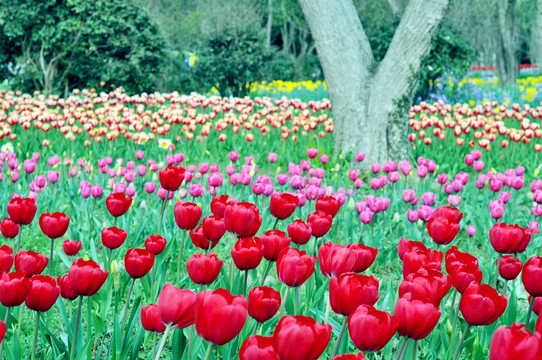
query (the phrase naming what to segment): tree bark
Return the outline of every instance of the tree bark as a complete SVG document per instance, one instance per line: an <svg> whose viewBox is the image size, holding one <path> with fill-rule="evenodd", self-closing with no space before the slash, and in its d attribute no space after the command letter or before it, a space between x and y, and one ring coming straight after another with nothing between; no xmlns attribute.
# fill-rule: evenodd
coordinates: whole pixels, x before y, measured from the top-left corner
<svg viewBox="0 0 542 360"><path fill-rule="evenodd" d="M542 65L542 0L537 0L537 8L536 13L535 22L532 28L531 45L530 43L531 59L532 63L539 65Z"/></svg>
<svg viewBox="0 0 542 360"><path fill-rule="evenodd" d="M268 0L268 12L266 30L266 47L269 49L271 45L271 37L273 18L273 0Z"/></svg>
<svg viewBox="0 0 542 360"><path fill-rule="evenodd" d="M515 30L514 21L516 0L498 0L496 17L498 26L496 31L497 41L496 58L497 56L497 70L499 78L499 84L504 85L514 84L518 73L517 67L516 46L514 39L514 34Z"/></svg>
<svg viewBox="0 0 542 360"><path fill-rule="evenodd" d="M388 161L389 159L404 160L408 158L408 112L417 83L417 77L422 59L430 50L432 41L449 0L411 0L405 10L404 14L386 55L379 65L375 61L369 43L351 0L338 0L331 2L324 0L299 0L313 36L327 84L330 98L333 107L334 131L336 151L346 155L360 151L366 154L366 164Z"/></svg>

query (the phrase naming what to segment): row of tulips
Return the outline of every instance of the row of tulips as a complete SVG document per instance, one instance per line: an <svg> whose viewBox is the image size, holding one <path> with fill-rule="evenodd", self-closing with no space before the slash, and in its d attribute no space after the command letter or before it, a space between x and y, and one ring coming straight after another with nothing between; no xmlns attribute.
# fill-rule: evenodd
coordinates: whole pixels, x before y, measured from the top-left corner
<svg viewBox="0 0 542 360"><path fill-rule="evenodd" d="M176 250L164 251L168 243L161 235L170 193L178 192L186 178L185 168L170 165L159 173L160 186L168 193L163 197L158 222L158 234L147 237L145 249L129 248L124 255L124 267L132 280L120 317L116 311L111 351L114 356L137 356L143 337L132 333L137 315L132 305L132 316L127 320L135 279L142 279L150 273L150 293L144 298L149 304L141 309L141 324L146 331L163 334L160 343L153 342L153 357L160 358L172 330L188 328L187 344L183 347L174 341L172 348L178 347L181 354L193 355L193 325L199 337L209 343L202 357L210 358L214 346L224 346L240 336L247 321L247 313L258 322L249 331L260 335L245 336L236 340L241 358L317 359L331 343L333 328L337 333L334 344L326 353L334 358L346 345L346 328L354 345L368 356L376 356L387 345L388 353L400 359L410 354L415 358L420 347L418 341L429 337L441 319L440 303L449 295L453 328L447 345L429 349L449 358L459 358L471 326L488 326L496 322L509 306L507 298L497 291L499 274L507 281L511 281L521 273L525 290L532 296L525 323L532 329L530 318L537 300L541 295L542 258L534 256L518 269L516 256L527 249L536 228L496 223L489 232L489 241L498 255L492 285L482 283L483 275L477 258L452 246L443 254L439 248L449 245L458 236L463 215L457 208L443 206L429 212L425 229L437 250L424 243L403 239L397 243L397 253L402 262L402 277L393 316L374 307L378 303L380 282L376 277L359 273L370 272L379 250L354 241L346 246L325 240L342 207L341 197L322 196L316 199L315 211L288 224L286 233L276 229L280 222L291 217L300 204L300 196L276 192L270 197L269 212L275 219L272 229L256 237L263 223L268 229L273 221L264 221L260 209L253 203L235 201L226 195L213 197L210 203L211 215L203 217L203 208L194 203L179 201L173 208L173 217L182 234ZM69 217L62 213L43 213L40 217L40 229L51 241L50 257L20 249L22 226L31 225L37 211L34 199L14 197L7 205L8 218L2 222L2 233L14 239L17 254L8 246L2 247L5 272L0 283L0 297L16 295L17 299L1 303L8 309L25 303L28 309L37 311L32 356L36 354L38 332L42 319L39 314L50 310L60 296L71 301L79 298L71 339L70 358L86 347L88 359L95 350L92 334L92 299L107 284L102 293L114 294L117 307L119 290L112 273L118 271L112 252L125 244L129 232L115 226L103 229L101 234L105 272L94 260L77 259L69 268L68 273L57 279L39 274L49 265L49 274L56 275L53 260L55 239L63 238L69 226ZM534 335L519 324L495 330L490 351L491 359L538 358L542 351L538 323ZM243 286L203 290L204 286L215 285L225 259L212 252L227 232L238 238L230 251L232 270L229 278L243 278ZM303 316L299 298L303 284L306 299L310 302L313 281L317 289L327 289L328 296L323 324L312 316ZM118 191L107 196L105 205L115 224L130 211L134 199ZM157 259L176 262L176 285L167 282L157 294L166 277L173 277L174 272L162 272L162 278L154 274ZM82 309L83 296L87 297L88 341L79 347L77 339ZM184 262L185 236L187 232L194 245L202 250ZM377 211L376 198L367 196L364 204L360 204L360 219L365 207ZM461 339L454 339L460 312L466 324ZM275 329L257 325L270 321L280 310L279 319ZM65 242L65 248L75 256L81 245ZM293 315L286 315L288 293L292 293ZM183 276L185 267L193 285L200 285L197 294ZM260 277L255 272L265 257L267 263ZM276 268L278 282L268 274L273 264ZM339 316L339 322L331 320L330 309ZM264 284L279 286L280 282L284 294ZM397 333L402 336L400 342L390 341ZM317 261L323 278L314 272ZM461 297L457 311L455 305L457 292ZM448 276L441 273L444 259ZM417 169L434 166L430 161ZM242 272L240 276L233 273L233 266ZM6 310L6 322L9 326L10 312ZM97 247L90 236L88 246ZM390 175L396 165L388 165ZM499 291L507 291L506 283ZM14 262L16 272L10 272ZM361 354L348 356L364 358ZM516 170L512 178L522 171Z"/></svg>

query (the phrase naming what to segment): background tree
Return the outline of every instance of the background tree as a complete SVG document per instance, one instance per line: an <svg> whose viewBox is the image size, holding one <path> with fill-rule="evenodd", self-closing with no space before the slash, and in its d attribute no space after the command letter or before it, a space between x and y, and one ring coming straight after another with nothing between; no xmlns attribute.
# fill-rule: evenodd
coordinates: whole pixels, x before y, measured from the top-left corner
<svg viewBox="0 0 542 360"><path fill-rule="evenodd" d="M95 0L91 2L83 0L8 0L0 2L0 31L5 37L0 43L4 67L3 75L11 78L13 86L25 91L41 89L47 94L77 87L97 87L102 82L111 85L122 86L131 92L154 91L155 79L162 70L165 47L163 38L153 20L131 1L117 0Z"/></svg>
<svg viewBox="0 0 542 360"><path fill-rule="evenodd" d="M331 4L324 0L299 0L315 41L319 58L323 69L333 107L335 144L337 150L345 154L361 151L367 154L367 163L391 159L404 159L408 157L408 111L417 86L417 78L423 58L430 51L433 38L436 34L445 9L448 4L448 0L411 0L406 7L388 50L381 62L377 63L365 32L351 0L336 1Z"/></svg>

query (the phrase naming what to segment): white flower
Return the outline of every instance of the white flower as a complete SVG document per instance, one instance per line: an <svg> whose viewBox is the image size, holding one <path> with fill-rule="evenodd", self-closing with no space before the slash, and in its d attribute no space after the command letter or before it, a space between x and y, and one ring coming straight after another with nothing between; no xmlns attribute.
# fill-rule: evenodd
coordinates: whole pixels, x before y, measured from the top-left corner
<svg viewBox="0 0 542 360"><path fill-rule="evenodd" d="M158 139L158 143L160 148L164 149L169 150L172 143L171 140L167 139Z"/></svg>
<svg viewBox="0 0 542 360"><path fill-rule="evenodd" d="M1 152L9 153L13 153L14 152L14 148L12 144L13 143L5 143L1 148Z"/></svg>
<svg viewBox="0 0 542 360"><path fill-rule="evenodd" d="M143 132L142 132L138 134L138 139L137 143L140 144L144 144L148 141L148 137L147 133Z"/></svg>

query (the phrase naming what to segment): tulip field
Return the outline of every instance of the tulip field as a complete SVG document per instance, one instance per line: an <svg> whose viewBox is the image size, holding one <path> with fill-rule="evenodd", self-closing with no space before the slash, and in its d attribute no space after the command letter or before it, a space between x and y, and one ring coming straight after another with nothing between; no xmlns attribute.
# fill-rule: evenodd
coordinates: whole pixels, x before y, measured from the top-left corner
<svg viewBox="0 0 542 360"><path fill-rule="evenodd" d="M0 234L0 359L228 359L255 360L445 359L542 360L542 258L539 222L542 211L542 185L539 154L542 149L542 106L491 102L476 104L417 103L410 109L409 138L411 159L366 164L363 152L338 156L334 151L331 103L326 99L306 102L298 99L259 97L233 98L178 93L127 95L119 89L106 94L83 89L63 98L1 90L0 95Z"/></svg>

